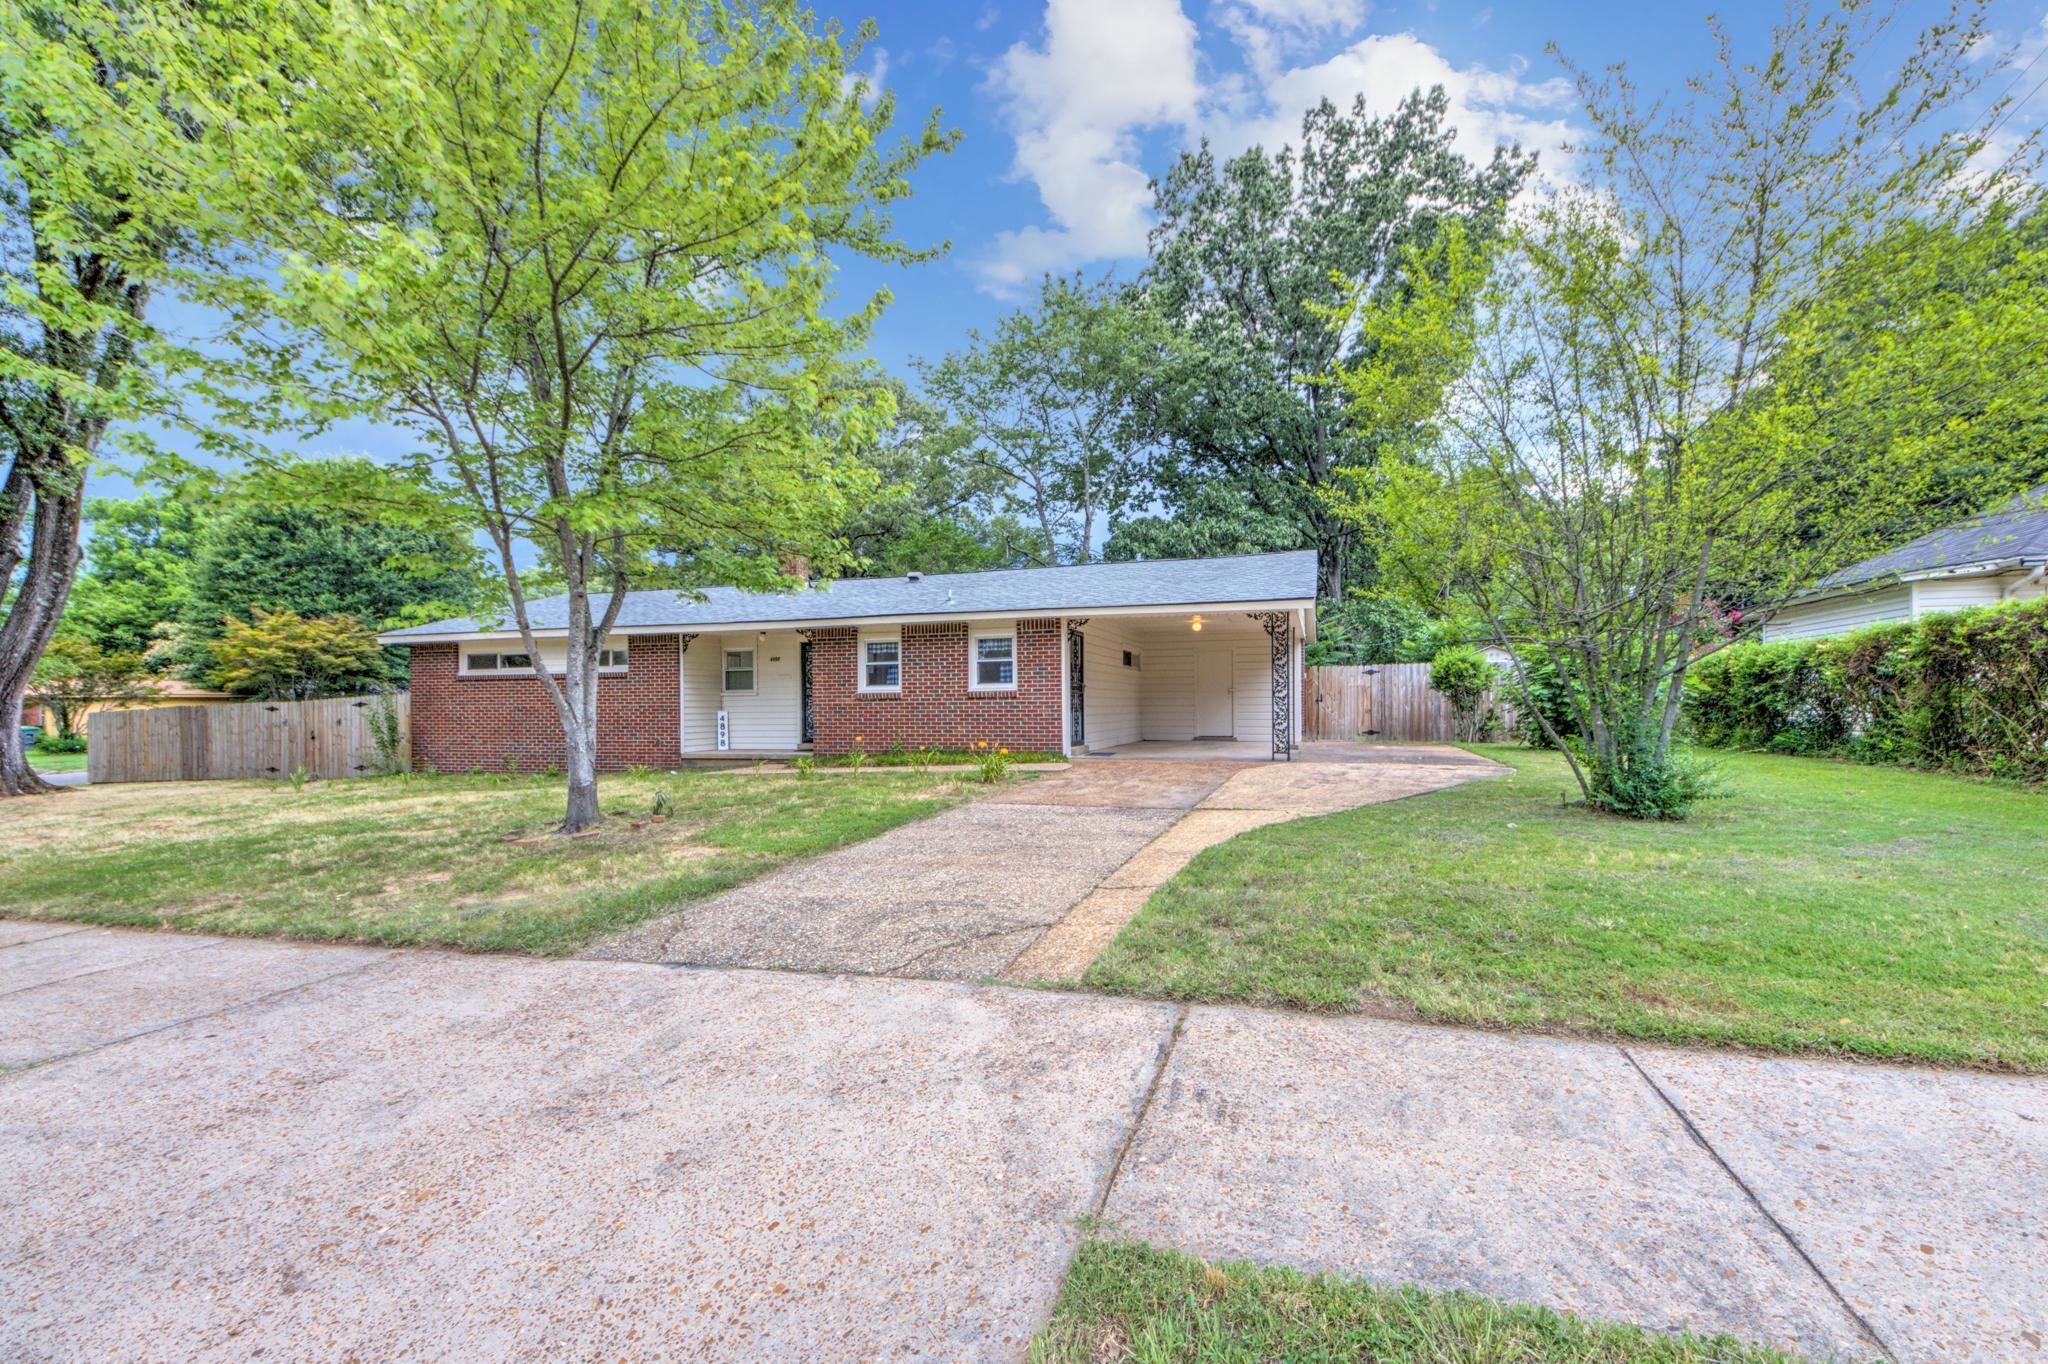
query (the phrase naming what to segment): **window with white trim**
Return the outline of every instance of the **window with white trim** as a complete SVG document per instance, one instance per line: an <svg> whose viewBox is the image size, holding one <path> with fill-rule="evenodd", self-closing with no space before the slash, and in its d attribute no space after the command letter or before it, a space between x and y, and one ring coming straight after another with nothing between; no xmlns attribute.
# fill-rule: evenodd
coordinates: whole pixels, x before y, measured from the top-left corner
<svg viewBox="0 0 2048 1364"><path fill-rule="evenodd" d="M859 675L856 688L862 692L899 692L901 688L901 641L899 635L862 635L860 639Z"/></svg>
<svg viewBox="0 0 2048 1364"><path fill-rule="evenodd" d="M463 650L460 671L463 675L502 675L510 673L530 673L535 671L533 657L522 649L512 650L485 647ZM621 640L607 643L598 653L598 668L601 673L624 673L628 667L628 645ZM560 677L566 670L566 650L548 649L540 656L549 672Z"/></svg>
<svg viewBox="0 0 2048 1364"><path fill-rule="evenodd" d="M723 675L723 688L726 693L750 694L756 691L755 651L751 649L724 650Z"/></svg>
<svg viewBox="0 0 2048 1364"><path fill-rule="evenodd" d="M1014 630L1006 629L1001 631L976 631L970 635L970 690L1014 690L1016 685L1016 643Z"/></svg>

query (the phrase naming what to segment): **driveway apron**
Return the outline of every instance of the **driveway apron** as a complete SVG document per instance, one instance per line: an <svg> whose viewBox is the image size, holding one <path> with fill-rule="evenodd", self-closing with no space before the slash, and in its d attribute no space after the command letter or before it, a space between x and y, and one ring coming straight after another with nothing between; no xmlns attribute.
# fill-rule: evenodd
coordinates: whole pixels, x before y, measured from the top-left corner
<svg viewBox="0 0 2048 1364"><path fill-rule="evenodd" d="M976 979L996 975L1097 885L1250 763L1133 762L1076 764L1072 769L1013 787L822 857L780 870L687 911L650 922L586 954L594 959L834 970L945 979Z"/></svg>
<svg viewBox="0 0 2048 1364"><path fill-rule="evenodd" d="M1089 760L805 863L780 870L694 908L651 921L585 953L591 959L842 971L955 980L996 977L1036 981L1075 980L1149 895L1202 848L1260 825L1428 792L1503 770L1486 759L1442 745L1309 744L1297 762L1121 757Z"/></svg>

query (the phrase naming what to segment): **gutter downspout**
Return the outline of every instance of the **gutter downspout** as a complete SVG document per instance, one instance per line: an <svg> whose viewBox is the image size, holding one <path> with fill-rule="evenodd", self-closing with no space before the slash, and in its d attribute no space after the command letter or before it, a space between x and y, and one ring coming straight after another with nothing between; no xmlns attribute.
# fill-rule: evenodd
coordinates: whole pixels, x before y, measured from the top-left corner
<svg viewBox="0 0 2048 1364"><path fill-rule="evenodd" d="M2039 584L2048 573L2048 564L2043 564L2036 567L2031 571L2001 591L2001 600L2011 599L2017 596L2022 589L2032 584Z"/></svg>

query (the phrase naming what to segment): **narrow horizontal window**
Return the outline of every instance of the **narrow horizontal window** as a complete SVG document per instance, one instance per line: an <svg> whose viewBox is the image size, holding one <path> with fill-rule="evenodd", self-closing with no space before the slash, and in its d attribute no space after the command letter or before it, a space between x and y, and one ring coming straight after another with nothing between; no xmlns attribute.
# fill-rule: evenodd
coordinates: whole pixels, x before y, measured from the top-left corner
<svg viewBox="0 0 2048 1364"><path fill-rule="evenodd" d="M523 653L510 653L499 655L499 666L500 670L519 669L531 669L532 663L530 655Z"/></svg>
<svg viewBox="0 0 2048 1364"><path fill-rule="evenodd" d="M627 666L628 655L625 647L611 647L599 650L598 663L599 668L623 668Z"/></svg>
<svg viewBox="0 0 2048 1364"><path fill-rule="evenodd" d="M869 691L895 691L901 688L901 643L894 639L876 639L863 641L861 689Z"/></svg>
<svg viewBox="0 0 2048 1364"><path fill-rule="evenodd" d="M498 667L499 659L497 654L493 653L483 653L467 655L466 666L469 671L495 671Z"/></svg>
<svg viewBox="0 0 2048 1364"><path fill-rule="evenodd" d="M978 689L1007 689L1015 686L1015 641L1013 635L1006 634L998 636L978 636L974 638L973 669L973 686Z"/></svg>

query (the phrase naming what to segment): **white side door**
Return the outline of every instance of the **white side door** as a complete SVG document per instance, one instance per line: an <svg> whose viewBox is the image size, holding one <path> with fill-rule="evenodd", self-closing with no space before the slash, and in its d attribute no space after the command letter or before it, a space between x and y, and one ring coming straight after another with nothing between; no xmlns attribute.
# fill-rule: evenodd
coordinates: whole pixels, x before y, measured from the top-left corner
<svg viewBox="0 0 2048 1364"><path fill-rule="evenodd" d="M1233 654L1228 648L1205 648L1197 650L1195 662L1195 738L1234 737L1233 710Z"/></svg>

